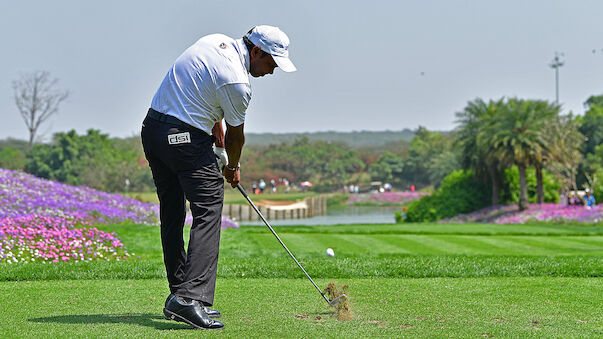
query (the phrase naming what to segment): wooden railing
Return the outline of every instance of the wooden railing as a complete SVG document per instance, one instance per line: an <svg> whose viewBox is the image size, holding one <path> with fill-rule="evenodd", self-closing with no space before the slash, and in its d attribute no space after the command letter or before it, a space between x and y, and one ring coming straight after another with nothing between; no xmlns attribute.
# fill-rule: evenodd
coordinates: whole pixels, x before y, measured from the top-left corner
<svg viewBox="0 0 603 339"><path fill-rule="evenodd" d="M325 195L320 195L306 198L302 201L290 205L270 206L264 206L260 204L257 207L266 219L293 219L308 218L321 215L326 215L327 210L327 206L326 202L327 198ZM261 220L260 218L250 205L246 204L224 204L222 214L236 221L257 221Z"/></svg>

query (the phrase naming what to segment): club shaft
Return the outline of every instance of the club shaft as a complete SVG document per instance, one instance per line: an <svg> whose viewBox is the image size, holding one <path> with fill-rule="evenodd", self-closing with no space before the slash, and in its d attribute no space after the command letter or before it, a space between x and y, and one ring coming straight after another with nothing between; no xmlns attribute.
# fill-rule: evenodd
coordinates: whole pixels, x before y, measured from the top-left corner
<svg viewBox="0 0 603 339"><path fill-rule="evenodd" d="M267 221L263 215L249 197L247 193L243 187L238 183L237 188L260 217L264 223L269 229L283 247L303 272L318 291L325 300L329 303L331 302L328 299L316 284L310 276L299 262L287 247Z"/></svg>

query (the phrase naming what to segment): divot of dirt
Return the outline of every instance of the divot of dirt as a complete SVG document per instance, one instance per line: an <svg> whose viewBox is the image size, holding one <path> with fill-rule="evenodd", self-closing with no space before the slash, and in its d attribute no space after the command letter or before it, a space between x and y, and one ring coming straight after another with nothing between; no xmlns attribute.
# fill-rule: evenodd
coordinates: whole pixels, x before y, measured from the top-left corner
<svg viewBox="0 0 603 339"><path fill-rule="evenodd" d="M306 319L310 317L306 314L298 314L294 316L296 317L294 318L301 319Z"/></svg>
<svg viewBox="0 0 603 339"><path fill-rule="evenodd" d="M324 319L320 316L318 315L314 317L314 320L320 321Z"/></svg>
<svg viewBox="0 0 603 339"><path fill-rule="evenodd" d="M498 322L503 322L507 321L506 319L502 318L494 318L491 320Z"/></svg>
<svg viewBox="0 0 603 339"><path fill-rule="evenodd" d="M411 329L414 327L408 324L403 324L399 326L400 328L405 329Z"/></svg>
<svg viewBox="0 0 603 339"><path fill-rule="evenodd" d="M369 323L375 324L379 324L383 322L382 321L374 320L370 320Z"/></svg>
<svg viewBox="0 0 603 339"><path fill-rule="evenodd" d="M341 301L335 307L338 313L337 320L342 321L347 321L352 320L353 316L352 315L349 298L348 287L347 285L342 286L340 290L332 280L325 289L325 294L327 294L330 300L332 300L337 297L343 294L347 294L345 298L340 299Z"/></svg>
<svg viewBox="0 0 603 339"><path fill-rule="evenodd" d="M480 336L487 338L491 338L494 337L494 336L488 333L485 333Z"/></svg>
<svg viewBox="0 0 603 339"><path fill-rule="evenodd" d="M416 320L423 321L428 319L425 317L415 317L414 320Z"/></svg>

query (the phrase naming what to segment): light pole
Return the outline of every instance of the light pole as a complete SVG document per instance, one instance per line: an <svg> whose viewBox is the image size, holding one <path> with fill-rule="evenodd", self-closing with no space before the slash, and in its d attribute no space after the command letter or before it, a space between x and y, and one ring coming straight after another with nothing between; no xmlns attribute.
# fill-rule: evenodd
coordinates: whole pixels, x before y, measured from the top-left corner
<svg viewBox="0 0 603 339"><path fill-rule="evenodd" d="M563 66L565 62L561 61L560 56L562 56L565 54L561 53L555 52L555 56L553 60L549 66L555 69L555 73L556 91L556 104L559 104L559 68Z"/></svg>

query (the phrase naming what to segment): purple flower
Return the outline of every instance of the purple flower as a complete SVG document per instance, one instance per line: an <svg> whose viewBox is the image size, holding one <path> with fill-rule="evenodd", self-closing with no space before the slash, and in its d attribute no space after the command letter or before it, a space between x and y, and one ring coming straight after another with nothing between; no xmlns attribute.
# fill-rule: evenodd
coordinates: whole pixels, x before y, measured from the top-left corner
<svg viewBox="0 0 603 339"><path fill-rule="evenodd" d="M115 233L107 233L94 228L80 228L98 224L122 222L127 221L144 224L156 224L158 220L159 208L158 204L145 203L116 194L111 194L84 187L76 187L38 178L20 171L0 169L0 263L32 262L36 261L49 262L56 262L100 260L122 260L134 254L127 251ZM223 216L222 228L231 227L238 228L238 224ZM189 215L188 222L192 220Z"/></svg>

